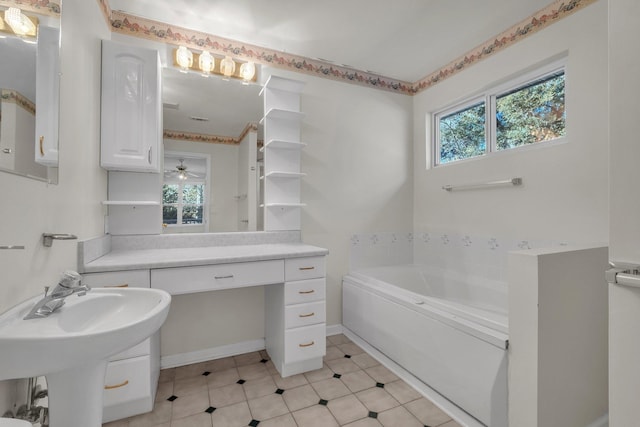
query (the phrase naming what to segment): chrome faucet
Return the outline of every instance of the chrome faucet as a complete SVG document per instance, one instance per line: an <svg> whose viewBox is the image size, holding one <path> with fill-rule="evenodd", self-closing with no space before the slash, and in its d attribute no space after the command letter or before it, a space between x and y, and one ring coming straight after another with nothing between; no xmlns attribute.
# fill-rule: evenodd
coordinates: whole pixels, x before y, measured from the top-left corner
<svg viewBox="0 0 640 427"><path fill-rule="evenodd" d="M47 317L64 305L65 299L69 296L75 294L79 296L83 296L92 289L87 285L81 285L81 276L77 272L71 271L65 271L60 280L51 293L49 293L49 287L45 287L45 293L43 298L35 304L31 310L24 318L24 320Z"/></svg>

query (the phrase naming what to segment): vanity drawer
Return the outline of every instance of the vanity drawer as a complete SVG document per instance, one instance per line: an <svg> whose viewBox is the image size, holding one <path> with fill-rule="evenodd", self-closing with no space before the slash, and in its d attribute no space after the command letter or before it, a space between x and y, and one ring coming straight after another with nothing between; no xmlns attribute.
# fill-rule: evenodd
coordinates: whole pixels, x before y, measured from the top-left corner
<svg viewBox="0 0 640 427"><path fill-rule="evenodd" d="M271 260L269 261L261 261L201 266L157 269L151 270L151 282L153 288L162 289L174 295L225 289L280 283L284 282L283 260Z"/></svg>
<svg viewBox="0 0 640 427"><path fill-rule="evenodd" d="M285 309L285 329L294 328L311 325L319 323L324 323L326 319L326 314L325 301L318 301L316 302L286 306Z"/></svg>
<svg viewBox="0 0 640 427"><path fill-rule="evenodd" d="M326 349L326 326L324 322L320 324L291 329L285 331L284 359L285 363L290 363L324 356Z"/></svg>
<svg viewBox="0 0 640 427"><path fill-rule="evenodd" d="M319 256L317 257L289 258L285 260L285 281L293 281L324 277L325 275L325 256Z"/></svg>
<svg viewBox="0 0 640 427"><path fill-rule="evenodd" d="M82 274L83 283L93 287L143 287L150 288L150 270L131 270L129 271L120 271L93 273Z"/></svg>
<svg viewBox="0 0 640 427"><path fill-rule="evenodd" d="M284 302L286 305L293 304L297 304L315 301L325 300L325 286L326 278L316 278L318 279L301 280L303 281L286 282L284 292Z"/></svg>
<svg viewBox="0 0 640 427"><path fill-rule="evenodd" d="M134 358L112 362L108 363L105 379L105 386L103 394L104 407L114 406L147 397L151 395L150 360L150 356L143 356Z"/></svg>

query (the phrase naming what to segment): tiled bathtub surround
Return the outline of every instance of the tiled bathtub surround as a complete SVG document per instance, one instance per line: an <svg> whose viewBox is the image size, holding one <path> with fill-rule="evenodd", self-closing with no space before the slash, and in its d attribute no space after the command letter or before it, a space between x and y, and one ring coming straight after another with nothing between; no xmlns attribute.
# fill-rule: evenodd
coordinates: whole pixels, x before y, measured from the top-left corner
<svg viewBox="0 0 640 427"><path fill-rule="evenodd" d="M161 371L154 412L103 425L110 427L233 427L249 426L272 427L327 427L338 426L361 427L455 427L460 425L443 412L343 335L327 337L327 355L322 369L285 378L280 377L264 351L245 354Z"/></svg>
<svg viewBox="0 0 640 427"><path fill-rule="evenodd" d="M500 281L506 281L506 265L508 252L513 251L567 245L566 241L540 240L524 238L507 238L499 236L487 236L441 231L420 231L416 232L383 232L354 234L350 241L350 271L371 267L406 264L424 264L440 271L454 271L460 274Z"/></svg>

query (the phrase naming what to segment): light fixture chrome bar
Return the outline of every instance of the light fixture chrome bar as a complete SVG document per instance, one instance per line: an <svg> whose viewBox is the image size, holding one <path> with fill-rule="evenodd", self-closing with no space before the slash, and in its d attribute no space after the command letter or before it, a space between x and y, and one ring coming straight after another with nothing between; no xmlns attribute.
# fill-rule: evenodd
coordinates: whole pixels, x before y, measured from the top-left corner
<svg viewBox="0 0 640 427"><path fill-rule="evenodd" d="M469 190L509 185L517 186L522 185L523 181L521 177L517 177L504 180L492 181L481 183L471 184L455 185L448 185L442 186L442 189L446 191Z"/></svg>

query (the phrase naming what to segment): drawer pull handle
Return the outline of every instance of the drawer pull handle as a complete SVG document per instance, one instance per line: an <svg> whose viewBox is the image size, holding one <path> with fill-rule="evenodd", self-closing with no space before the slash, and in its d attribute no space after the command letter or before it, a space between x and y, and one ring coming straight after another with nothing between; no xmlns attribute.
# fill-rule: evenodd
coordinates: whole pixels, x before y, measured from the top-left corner
<svg viewBox="0 0 640 427"><path fill-rule="evenodd" d="M235 276L233 275L227 275L225 276L215 276L213 277L217 280L222 279L227 279L232 278Z"/></svg>
<svg viewBox="0 0 640 427"><path fill-rule="evenodd" d="M311 294L315 292L315 290L311 289L313 290L304 291L300 291L297 293L302 294Z"/></svg>
<svg viewBox="0 0 640 427"><path fill-rule="evenodd" d="M312 341L309 343L303 344L299 344L299 348L300 346L301 348L313 346L315 343L316 342Z"/></svg>
<svg viewBox="0 0 640 427"><path fill-rule="evenodd" d="M119 384L113 385L105 385L104 388L106 390L114 389L123 387L129 384L129 382L130 381L126 380L125 381Z"/></svg>
<svg viewBox="0 0 640 427"><path fill-rule="evenodd" d="M311 317L315 315L315 312L312 312L308 314L300 314L299 317L302 318Z"/></svg>
<svg viewBox="0 0 640 427"><path fill-rule="evenodd" d="M299 267L300 272L301 271L309 270L313 270L316 268L313 266L309 266L311 267Z"/></svg>
<svg viewBox="0 0 640 427"><path fill-rule="evenodd" d="M129 286L129 284L124 283L126 284L114 285L109 285L103 286L106 288L128 288Z"/></svg>

